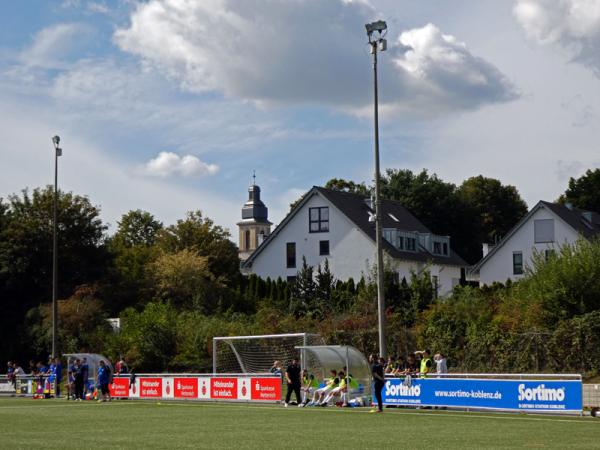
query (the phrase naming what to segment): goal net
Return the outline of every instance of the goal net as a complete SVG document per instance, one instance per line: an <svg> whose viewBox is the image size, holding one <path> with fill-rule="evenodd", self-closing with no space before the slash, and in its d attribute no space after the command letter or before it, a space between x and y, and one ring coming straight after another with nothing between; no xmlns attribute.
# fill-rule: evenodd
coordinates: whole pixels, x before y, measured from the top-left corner
<svg viewBox="0 0 600 450"><path fill-rule="evenodd" d="M268 373L275 362L279 362L283 370L293 358L298 358L303 368L312 366L316 363L312 354L296 347L316 345L325 345L324 339L319 334L299 333L291 334L217 337L213 337L213 373Z"/></svg>

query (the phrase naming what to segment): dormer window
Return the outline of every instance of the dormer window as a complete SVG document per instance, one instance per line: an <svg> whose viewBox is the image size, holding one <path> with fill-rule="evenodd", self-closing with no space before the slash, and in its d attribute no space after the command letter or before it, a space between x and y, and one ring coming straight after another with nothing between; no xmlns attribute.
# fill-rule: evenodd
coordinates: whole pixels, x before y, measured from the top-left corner
<svg viewBox="0 0 600 450"><path fill-rule="evenodd" d="M309 233L325 232L329 232L329 218L328 207L314 207L309 209Z"/></svg>

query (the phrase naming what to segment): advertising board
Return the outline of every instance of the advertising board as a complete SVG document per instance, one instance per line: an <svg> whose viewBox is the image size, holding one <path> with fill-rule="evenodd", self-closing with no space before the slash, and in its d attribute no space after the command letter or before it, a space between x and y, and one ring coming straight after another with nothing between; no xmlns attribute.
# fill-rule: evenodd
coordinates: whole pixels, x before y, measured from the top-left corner
<svg viewBox="0 0 600 450"><path fill-rule="evenodd" d="M476 379L451 379L437 378L413 379L409 386L404 384L402 379L387 379L382 392L384 404L389 405L423 406L453 407L478 409L513 410L535 412L580 412L582 408L582 384L580 380L526 380Z"/></svg>
<svg viewBox="0 0 600 450"><path fill-rule="evenodd" d="M218 376L206 375L192 376L160 375L141 375L130 385L130 377L115 377L109 386L111 395L116 398L142 398L236 401L248 401L279 402L281 398L281 378L277 376L269 377L234 376Z"/></svg>

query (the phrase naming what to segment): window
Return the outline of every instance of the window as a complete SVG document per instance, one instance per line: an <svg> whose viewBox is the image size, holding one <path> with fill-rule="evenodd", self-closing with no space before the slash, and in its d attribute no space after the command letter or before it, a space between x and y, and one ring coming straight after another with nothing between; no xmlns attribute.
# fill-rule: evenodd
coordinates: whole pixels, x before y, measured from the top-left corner
<svg viewBox="0 0 600 450"><path fill-rule="evenodd" d="M394 229L383 229L383 236L386 241L395 246L396 242L395 244L396 230Z"/></svg>
<svg viewBox="0 0 600 450"><path fill-rule="evenodd" d="M329 232L329 220L328 207L315 207L313 208L309 208L309 232Z"/></svg>
<svg viewBox="0 0 600 450"><path fill-rule="evenodd" d="M329 255L329 241L327 240L322 240L324 241L319 241L319 254L322 255Z"/></svg>
<svg viewBox="0 0 600 450"><path fill-rule="evenodd" d="M296 266L296 244L293 242L286 244L286 258L287 268L295 268Z"/></svg>
<svg viewBox="0 0 600 450"><path fill-rule="evenodd" d="M249 250L250 248L250 230L246 230L244 234L244 250Z"/></svg>
<svg viewBox="0 0 600 450"><path fill-rule="evenodd" d="M397 237L398 249L403 250L404 248L404 238L403 236L399 236Z"/></svg>
<svg viewBox="0 0 600 450"><path fill-rule="evenodd" d="M545 252L545 260L547 261L556 256L556 253L554 249L546 249Z"/></svg>
<svg viewBox="0 0 600 450"><path fill-rule="evenodd" d="M287 276L287 282L292 284L296 282L297 277L295 276Z"/></svg>
<svg viewBox="0 0 600 450"><path fill-rule="evenodd" d="M444 242L443 245L443 255L448 255L448 243Z"/></svg>
<svg viewBox="0 0 600 450"><path fill-rule="evenodd" d="M406 250L411 251L416 251L416 239L414 238L406 238Z"/></svg>
<svg viewBox="0 0 600 450"><path fill-rule="evenodd" d="M554 219L544 219L542 220L534 220L534 239L535 243L543 243L554 242Z"/></svg>
<svg viewBox="0 0 600 450"><path fill-rule="evenodd" d="M513 274L515 275L519 275L523 274L523 257L522 252L514 252L513 255Z"/></svg>
<svg viewBox="0 0 600 450"><path fill-rule="evenodd" d="M439 242L434 242L433 245L433 253L436 254L442 254L441 245L441 243Z"/></svg>

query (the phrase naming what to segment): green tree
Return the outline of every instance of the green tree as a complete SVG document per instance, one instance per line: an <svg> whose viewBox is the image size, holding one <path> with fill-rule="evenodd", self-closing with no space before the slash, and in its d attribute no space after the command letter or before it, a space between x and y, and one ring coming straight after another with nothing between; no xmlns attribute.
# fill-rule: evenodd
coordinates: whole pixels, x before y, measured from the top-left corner
<svg viewBox="0 0 600 450"><path fill-rule="evenodd" d="M357 194L365 196L370 196L370 190L364 182L360 183L356 183L350 180L340 179L336 178L332 178L325 184L325 188L335 190Z"/></svg>
<svg viewBox="0 0 600 450"><path fill-rule="evenodd" d="M211 219L203 217L200 211L188 212L186 219L178 220L176 224L163 229L158 233L157 242L158 247L168 253L175 253L185 249L194 250L199 256L207 257L209 270L214 276L230 286L235 286L240 284L239 259L237 247L229 240L230 236L229 231L215 224Z"/></svg>
<svg viewBox="0 0 600 450"><path fill-rule="evenodd" d="M121 313L121 329L119 333L113 336L109 343L110 351L113 356L124 355L137 372L160 372L168 370L171 362L177 353L177 341L178 319L177 312L173 306L162 302L152 302L147 304L140 313L131 307Z"/></svg>
<svg viewBox="0 0 600 450"><path fill-rule="evenodd" d="M0 340L0 358L19 353L23 357L31 355L31 348L23 333L23 320L27 310L42 303L50 302L52 297L52 245L53 229L52 225L54 188L49 186L43 189L25 190L19 195L11 195L0 209L0 277L4 286L0 301L0 306L3 312L0 316L0 330L10 338ZM76 286L96 282L103 278L106 272L108 257L104 244L104 233L106 229L99 217L100 210L85 197L60 191L58 195L58 280L59 298L65 298L71 295Z"/></svg>
<svg viewBox="0 0 600 450"><path fill-rule="evenodd" d="M407 169L398 170L388 169L382 180L382 197L398 201L419 219L426 226L435 234L451 236L451 247L470 263L476 262L481 257L481 244L478 239L476 221L473 221L471 208L463 202L457 194L456 185L441 180L436 174L430 175L424 168L418 175Z"/></svg>
<svg viewBox="0 0 600 450"><path fill-rule="evenodd" d="M577 179L572 177L569 179L568 186L564 194L559 197L558 202L562 204L570 203L577 208L591 211L600 212L600 169L587 170L586 173Z"/></svg>
<svg viewBox="0 0 600 450"><path fill-rule="evenodd" d="M471 212L473 220L479 224L478 240L482 242L494 243L507 234L510 230L527 212L527 205L514 186L504 185L497 179L484 177L480 175L465 180L458 189L457 193L462 203L468 207Z"/></svg>
<svg viewBox="0 0 600 450"><path fill-rule="evenodd" d="M151 213L138 209L130 211L122 216L120 221L118 221L118 229L112 239L113 245L120 247L151 246L155 243L158 233L163 228L163 224L154 217Z"/></svg>
<svg viewBox="0 0 600 450"><path fill-rule="evenodd" d="M333 275L330 270L328 260L326 257L322 269L320 264L317 268L315 291L315 302L319 309L324 312L327 311L331 311L333 306L332 293L335 287L335 280Z"/></svg>
<svg viewBox="0 0 600 450"><path fill-rule="evenodd" d="M148 268L155 287L158 298L170 302L176 306L196 309L204 313L214 312L219 299L219 292L222 288L209 269L208 257L202 256L189 249L184 249L176 253L166 253L157 258Z"/></svg>
<svg viewBox="0 0 600 450"><path fill-rule="evenodd" d="M119 222L117 231L108 241L108 247L112 255L111 277L110 282L104 287L111 292L104 297L110 299L109 308L114 314L125 308L142 302L148 297L150 284L147 275L147 266L157 257L159 253L155 245L157 235L164 226L149 213L141 210L135 210L124 214Z"/></svg>
<svg viewBox="0 0 600 450"><path fill-rule="evenodd" d="M295 280L292 285L291 290L290 306L289 310L291 314L297 317L303 316L314 313L314 304L316 288L316 284L314 280L314 270L312 266L307 265L306 259L303 255L302 265L296 276Z"/></svg>
<svg viewBox="0 0 600 450"><path fill-rule="evenodd" d="M102 352L104 348L106 335L113 332L107 320L107 316L101 300L97 298L98 291L96 286L83 285L76 288L74 293L69 299L58 301L59 321L59 340L62 352ZM43 354L50 348L52 339L52 309L50 304L44 304L30 310L27 314L27 333L33 349L38 355Z"/></svg>

